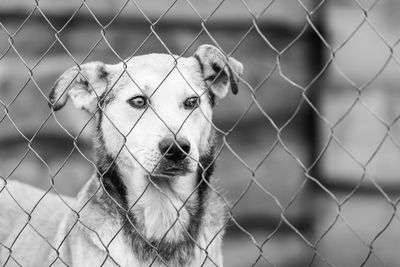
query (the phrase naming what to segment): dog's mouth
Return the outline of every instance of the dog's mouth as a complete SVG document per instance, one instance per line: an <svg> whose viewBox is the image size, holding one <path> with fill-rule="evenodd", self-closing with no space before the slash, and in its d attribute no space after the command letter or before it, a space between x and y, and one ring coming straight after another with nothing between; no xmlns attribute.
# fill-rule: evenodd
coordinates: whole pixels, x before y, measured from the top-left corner
<svg viewBox="0 0 400 267"><path fill-rule="evenodd" d="M189 171L187 170L183 170L179 168L167 168L169 169L162 170L158 170L152 173L151 175L152 177L165 178L174 178L179 176L183 176L189 173Z"/></svg>
<svg viewBox="0 0 400 267"><path fill-rule="evenodd" d="M163 170L158 170L150 174L150 181L158 186L159 186L163 188L170 188L171 184L176 182L176 178L181 177L189 173L187 170L184 170L180 168L175 167L171 167Z"/></svg>
<svg viewBox="0 0 400 267"><path fill-rule="evenodd" d="M162 163L150 174L151 177L160 178L167 178L169 179L187 175L190 171L188 164L184 162L178 164Z"/></svg>

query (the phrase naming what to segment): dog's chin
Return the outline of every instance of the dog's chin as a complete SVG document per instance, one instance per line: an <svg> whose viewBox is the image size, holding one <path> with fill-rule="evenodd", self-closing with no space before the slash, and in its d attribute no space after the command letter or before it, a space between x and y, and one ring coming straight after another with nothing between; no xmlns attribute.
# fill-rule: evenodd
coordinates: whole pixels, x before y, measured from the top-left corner
<svg viewBox="0 0 400 267"><path fill-rule="evenodd" d="M159 164L153 171L150 175L152 177L168 179L172 179L184 176L186 176L193 172L189 161L188 160L184 160L180 162L173 162L166 160L162 160Z"/></svg>
<svg viewBox="0 0 400 267"><path fill-rule="evenodd" d="M193 173L190 168L186 165L162 165L164 166L158 168L151 173L150 176L151 180L156 183L172 182L181 177L183 177L189 175Z"/></svg>
<svg viewBox="0 0 400 267"><path fill-rule="evenodd" d="M169 187L178 181L178 179L179 179L185 176L190 175L191 172L179 170L174 171L170 170L162 172L155 172L151 174L150 174L149 178L152 183L162 188L171 188Z"/></svg>
<svg viewBox="0 0 400 267"><path fill-rule="evenodd" d="M150 176L151 178L162 179L175 179L179 177L185 176L191 173L190 171L173 168L165 170L153 172Z"/></svg>

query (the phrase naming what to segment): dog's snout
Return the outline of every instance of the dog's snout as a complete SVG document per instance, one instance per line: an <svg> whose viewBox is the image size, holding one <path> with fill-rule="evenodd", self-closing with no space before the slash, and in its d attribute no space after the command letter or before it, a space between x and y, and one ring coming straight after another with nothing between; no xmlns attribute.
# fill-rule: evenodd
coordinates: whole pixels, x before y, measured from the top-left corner
<svg viewBox="0 0 400 267"><path fill-rule="evenodd" d="M170 138L164 138L159 144L159 149L162 155L167 159L176 162L180 161L186 158L190 151L190 144L188 140L184 138L176 138L178 139Z"/></svg>

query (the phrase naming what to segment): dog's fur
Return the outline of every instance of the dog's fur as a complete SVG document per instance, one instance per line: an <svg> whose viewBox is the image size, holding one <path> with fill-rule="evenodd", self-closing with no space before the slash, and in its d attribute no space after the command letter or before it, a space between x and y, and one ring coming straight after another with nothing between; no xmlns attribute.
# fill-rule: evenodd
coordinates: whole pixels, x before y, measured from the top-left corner
<svg viewBox="0 0 400 267"><path fill-rule="evenodd" d="M110 65L99 62L93 62L69 69L57 80L49 97L51 109L60 110L70 98L76 107L86 110L94 118L96 129L94 136L95 152L95 174L80 192L77 199L61 198L53 194L48 194L42 199L44 192L29 186L9 181L0 194L0 264L7 262L11 266L98 266L222 266L221 238L226 217L224 205L212 187L211 175L214 167L214 133L212 125L212 107L227 94L230 87L235 94L237 90L237 76L242 74L242 65L235 59L226 57L212 45L201 45L192 57L185 58L164 54L155 54L133 57L125 63ZM181 151L174 151L183 158L173 161L161 152L160 144L167 139L173 141L168 149L175 145ZM146 96L149 103L140 108L132 99L137 96ZM197 106L188 107L185 103L189 97L200 97ZM179 140L183 140L190 145L190 150L184 149Z"/></svg>

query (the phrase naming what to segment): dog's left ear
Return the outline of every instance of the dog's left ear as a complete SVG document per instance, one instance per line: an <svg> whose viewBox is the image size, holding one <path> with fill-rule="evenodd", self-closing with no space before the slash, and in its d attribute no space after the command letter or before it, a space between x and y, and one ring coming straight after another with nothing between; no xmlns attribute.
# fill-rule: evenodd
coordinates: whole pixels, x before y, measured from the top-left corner
<svg viewBox="0 0 400 267"><path fill-rule="evenodd" d="M223 54L217 47L210 45L200 45L194 54L194 56L199 63L204 76L204 80L209 87L216 96L220 99L225 97L230 87L233 94L238 94L238 86L237 86L239 79L237 78L243 74L243 65L238 61L232 57L228 57Z"/></svg>
<svg viewBox="0 0 400 267"><path fill-rule="evenodd" d="M78 66L72 67L64 72L55 83L49 95L49 106L56 111L62 108L66 103L69 97L73 103L77 108L82 109L92 114L97 110L97 105L99 98L107 89L107 75L108 77L107 65L101 62L91 62Z"/></svg>

